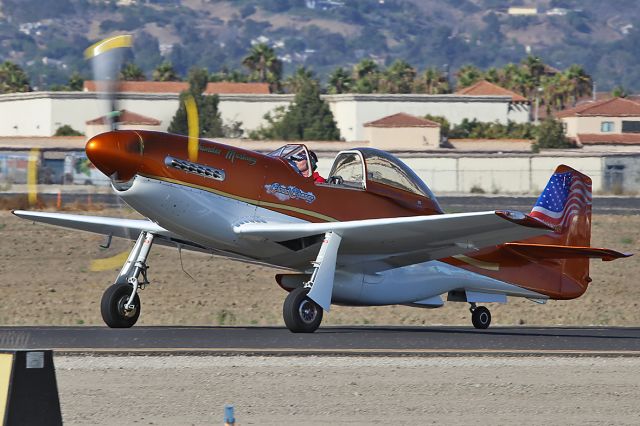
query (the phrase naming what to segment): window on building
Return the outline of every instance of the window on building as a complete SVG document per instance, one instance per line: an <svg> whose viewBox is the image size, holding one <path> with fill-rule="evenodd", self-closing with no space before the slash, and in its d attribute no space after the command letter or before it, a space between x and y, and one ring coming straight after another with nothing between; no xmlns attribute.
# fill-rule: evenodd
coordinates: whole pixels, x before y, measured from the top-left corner
<svg viewBox="0 0 640 426"><path fill-rule="evenodd" d="M623 121L622 124L622 133L640 133L640 121Z"/></svg>
<svg viewBox="0 0 640 426"><path fill-rule="evenodd" d="M614 130L614 123L611 121L603 121L601 124L601 132L613 132Z"/></svg>

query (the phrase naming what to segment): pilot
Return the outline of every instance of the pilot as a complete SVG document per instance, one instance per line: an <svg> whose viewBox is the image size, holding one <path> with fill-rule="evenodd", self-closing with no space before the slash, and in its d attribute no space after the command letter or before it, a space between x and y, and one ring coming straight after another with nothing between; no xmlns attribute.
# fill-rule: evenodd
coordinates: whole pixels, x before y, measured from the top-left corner
<svg viewBox="0 0 640 426"><path fill-rule="evenodd" d="M325 179L316 171L318 159L316 155L313 151L309 151L309 154L311 166L311 171L309 168L309 163L307 158L304 152L293 158L296 166L301 174L306 177L312 176L314 183L326 183L326 179Z"/></svg>

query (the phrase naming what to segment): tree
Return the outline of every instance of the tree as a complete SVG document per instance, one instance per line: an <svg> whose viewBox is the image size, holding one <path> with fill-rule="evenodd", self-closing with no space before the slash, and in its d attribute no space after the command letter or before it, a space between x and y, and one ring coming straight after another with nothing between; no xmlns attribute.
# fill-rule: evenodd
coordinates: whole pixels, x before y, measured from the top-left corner
<svg viewBox="0 0 640 426"><path fill-rule="evenodd" d="M456 89L460 89L471 86L482 79L483 77L482 73L479 68L473 65L465 65L460 68L456 74L457 82Z"/></svg>
<svg viewBox="0 0 640 426"><path fill-rule="evenodd" d="M282 63L277 57L273 49L263 43L254 45L249 54L243 59L242 64L249 69L251 73L249 78L254 81L267 82L270 84L272 92L276 92L280 91L280 83L282 72Z"/></svg>
<svg viewBox="0 0 640 426"><path fill-rule="evenodd" d="M611 93L613 97L617 97L626 98L628 95L628 93L626 89L622 86L619 85L615 87L614 88Z"/></svg>
<svg viewBox="0 0 640 426"><path fill-rule="evenodd" d="M372 59L363 59L353 67L353 75L355 82L354 88L356 93L373 93L378 91L379 87L379 78L380 78L378 66Z"/></svg>
<svg viewBox="0 0 640 426"><path fill-rule="evenodd" d="M180 134L185 135L189 134L187 114L185 101L188 96L192 96L197 107L198 119L199 137L219 137L224 135L222 120L218 109L219 99L217 95L202 95L205 89L208 81L208 70L200 68L195 68L190 70L188 79L189 83L189 89L180 95L180 105L168 129L170 133Z"/></svg>
<svg viewBox="0 0 640 426"><path fill-rule="evenodd" d="M165 61L158 65L154 70L152 74L152 81L159 81L163 82L170 81L180 81L180 78L174 69L171 62Z"/></svg>
<svg viewBox="0 0 640 426"><path fill-rule="evenodd" d="M314 79L314 75L313 71L303 66L296 68L296 72L286 79L283 85L287 92L292 93L298 93L302 88L305 84L312 83L316 83Z"/></svg>
<svg viewBox="0 0 640 426"><path fill-rule="evenodd" d="M587 74L583 67L579 65L573 64L564 72L571 85L571 92L572 104L575 105L580 98L584 96L588 96L592 94L592 81L591 76Z"/></svg>
<svg viewBox="0 0 640 426"><path fill-rule="evenodd" d="M68 86L70 91L82 91L84 87L84 78L76 71L77 72L73 72L69 79Z"/></svg>
<svg viewBox="0 0 640 426"><path fill-rule="evenodd" d="M383 92L390 93L399 93L404 94L411 93L413 88L416 75L416 70L404 60L396 60L384 73L384 84L381 84L384 88Z"/></svg>
<svg viewBox="0 0 640 426"><path fill-rule="evenodd" d="M429 94L437 94L450 93L451 89L446 75L441 71L435 67L428 67L423 73L417 81L416 86L420 86L422 88L417 92L423 92Z"/></svg>
<svg viewBox="0 0 640 426"><path fill-rule="evenodd" d="M263 139L304 140L340 140L340 134L332 114L327 104L320 98L319 85L317 81L310 79L304 83L296 95L293 102L287 110L282 109L276 112L274 116L267 115L270 126L252 133L252 137Z"/></svg>
<svg viewBox="0 0 640 426"><path fill-rule="evenodd" d="M76 130L69 125L65 124L57 128L56 133L55 131L54 136L82 136L84 135L80 132Z"/></svg>
<svg viewBox="0 0 640 426"><path fill-rule="evenodd" d="M126 63L122 68L119 76L120 80L129 81L145 81L146 77L143 71L139 66L134 63Z"/></svg>
<svg viewBox="0 0 640 426"><path fill-rule="evenodd" d="M540 149L555 149L568 148L572 146L570 142L565 136L562 123L549 116L540 124L538 128L536 141L532 149L537 152Z"/></svg>
<svg viewBox="0 0 640 426"><path fill-rule="evenodd" d="M6 61L0 65L0 93L27 92L31 91L29 79L27 75L20 66L9 61Z"/></svg>
<svg viewBox="0 0 640 426"><path fill-rule="evenodd" d="M344 68L340 67L334 70L330 75L328 81L328 93L333 94L338 94L347 93L351 92L354 84L354 80Z"/></svg>

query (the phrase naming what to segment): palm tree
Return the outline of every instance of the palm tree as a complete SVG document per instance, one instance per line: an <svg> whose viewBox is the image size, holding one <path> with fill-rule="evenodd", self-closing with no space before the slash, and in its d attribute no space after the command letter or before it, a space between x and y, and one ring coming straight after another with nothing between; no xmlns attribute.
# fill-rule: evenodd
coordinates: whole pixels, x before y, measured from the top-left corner
<svg viewBox="0 0 640 426"><path fill-rule="evenodd" d="M20 66L9 61L6 61L0 65L0 93L26 92L31 91L29 80L27 75Z"/></svg>
<svg viewBox="0 0 640 426"><path fill-rule="evenodd" d="M123 67L120 72L120 77L119 75L120 80L129 81L145 81L146 77L144 73L140 67L134 63L126 63Z"/></svg>
<svg viewBox="0 0 640 426"><path fill-rule="evenodd" d="M378 91L379 87L380 74L379 71L378 66L372 59L363 59L353 67L353 75L355 82L355 91L358 93L373 93Z"/></svg>
<svg viewBox="0 0 640 426"><path fill-rule="evenodd" d="M277 57L273 49L262 42L253 46L249 54L243 59L242 64L249 69L251 73L250 78L255 81L270 83L273 91L279 91L282 71L282 63Z"/></svg>
<svg viewBox="0 0 640 426"><path fill-rule="evenodd" d="M588 96L592 94L592 79L590 75L588 75L582 66L574 64L572 65L564 72L572 87L572 92L571 96L573 105L576 104L578 99L584 96Z"/></svg>
<svg viewBox="0 0 640 426"><path fill-rule="evenodd" d="M347 71L341 67L334 70L330 75L328 81L328 93L332 94L336 94L347 93L351 91L353 87L354 81Z"/></svg>
<svg viewBox="0 0 640 426"><path fill-rule="evenodd" d="M314 72L311 70L303 66L296 68L295 73L290 76L285 80L284 85L285 89L290 93L298 93L304 85L310 82L317 83L314 77Z"/></svg>
<svg viewBox="0 0 640 426"><path fill-rule="evenodd" d="M416 75L416 70L404 60L397 60L385 71L384 75L386 79L386 93L411 93Z"/></svg>
<svg viewBox="0 0 640 426"><path fill-rule="evenodd" d="M152 74L152 81L159 81L163 82L170 81L180 81L180 77L177 74L171 63L165 61L158 65L155 69Z"/></svg>
<svg viewBox="0 0 640 426"><path fill-rule="evenodd" d="M436 67L428 67L424 71L417 84L423 85L424 89L424 93L431 94L437 94L450 93L450 86L446 75Z"/></svg>
<svg viewBox="0 0 640 426"><path fill-rule="evenodd" d="M457 89L468 87L474 84L483 78L482 70L473 65L465 65L458 69L456 74L457 82Z"/></svg>

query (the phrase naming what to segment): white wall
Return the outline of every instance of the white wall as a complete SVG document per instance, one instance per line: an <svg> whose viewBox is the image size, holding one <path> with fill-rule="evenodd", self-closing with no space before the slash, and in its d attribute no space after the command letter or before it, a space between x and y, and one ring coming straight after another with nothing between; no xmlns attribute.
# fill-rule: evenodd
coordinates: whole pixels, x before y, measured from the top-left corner
<svg viewBox="0 0 640 426"><path fill-rule="evenodd" d="M520 154L521 155L481 155L465 156L461 155L441 156L424 156L400 154L399 158L415 171L418 176L438 195L444 193L469 193L474 186L489 194L525 194L536 195L540 194L558 165L565 164L591 177L594 191L606 191L604 184L605 164L616 163L625 163L625 191L640 191L640 156L627 156L605 157L600 155L586 156L569 155L565 156ZM319 171L325 178L335 158L321 155Z"/></svg>
<svg viewBox="0 0 640 426"><path fill-rule="evenodd" d="M464 119L492 122L496 121L506 124L509 120L521 123L529 121L529 105L512 105L510 96L464 96L452 94L448 95L392 95L370 94L342 94L340 95L327 95L323 97L328 103L332 112L336 118L342 137L348 141L365 140L363 124L391 115L402 112L420 117L427 115L444 116L451 124L458 124Z"/></svg>
<svg viewBox="0 0 640 426"><path fill-rule="evenodd" d="M528 106L510 107L510 97L487 97L448 95L351 95L327 95L323 98L328 102L344 139L348 141L364 140L364 123L400 112L421 116L428 114L444 116L454 125L466 118L490 122L497 121L505 123L509 120L520 122L528 122ZM102 116L110 109L107 101L99 98L96 92L31 92L25 93L0 95L0 136L51 136L59 126L66 124L84 133L86 121ZM237 95L220 95L220 112L224 122L241 121L246 132L266 124L263 116L281 106L288 106L293 99L293 95ZM161 130L167 128L179 105L178 94L156 94L128 93L119 95L119 108L162 121Z"/></svg>

